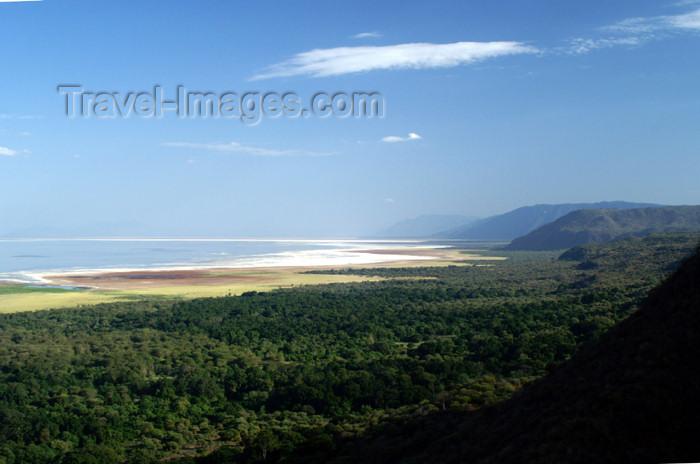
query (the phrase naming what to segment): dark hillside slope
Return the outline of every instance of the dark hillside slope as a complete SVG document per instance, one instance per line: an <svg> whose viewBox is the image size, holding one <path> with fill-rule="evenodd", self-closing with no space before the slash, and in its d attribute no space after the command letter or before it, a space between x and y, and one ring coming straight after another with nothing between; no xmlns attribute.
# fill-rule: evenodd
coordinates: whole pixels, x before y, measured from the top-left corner
<svg viewBox="0 0 700 464"><path fill-rule="evenodd" d="M677 271L652 293L641 309L542 379L527 386L510 400L475 412L442 412L406 423L389 426L371 442L357 444L334 462L481 463L609 463L700 462L700 292L700 253L699 249Z"/></svg>
<svg viewBox="0 0 700 464"><path fill-rule="evenodd" d="M656 207L619 210L609 210L591 209L574 211L521 237L515 239L505 248L509 250L549 250L566 249L586 243L601 243L625 236L640 236L655 232L700 231L700 206L674 206L672 207Z"/></svg>
<svg viewBox="0 0 700 464"><path fill-rule="evenodd" d="M476 224L467 224L461 227L434 234L440 238L490 240L511 240L524 235L573 211L584 209L624 209L648 207L661 205L638 203L632 203L621 201L569 204L544 204L522 207L503 214L490 217L480 221Z"/></svg>

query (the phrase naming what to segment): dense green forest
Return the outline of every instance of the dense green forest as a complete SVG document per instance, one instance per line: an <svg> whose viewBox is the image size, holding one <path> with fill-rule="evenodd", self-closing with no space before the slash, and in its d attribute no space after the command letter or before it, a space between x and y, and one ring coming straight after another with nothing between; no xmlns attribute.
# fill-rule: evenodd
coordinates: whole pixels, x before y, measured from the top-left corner
<svg viewBox="0 0 700 464"><path fill-rule="evenodd" d="M361 439L387 430L401 420L432 415L438 411L473 410L503 400L570 357L640 307L648 292L693 251L699 237L693 233L632 238L573 250L560 259L552 253L486 252L510 258L483 266L468 262L450 267L315 271L383 276L383 281L315 286L179 302L143 301L0 316L0 463L62 462L67 463L155 462L167 457L175 462L322 462Z"/></svg>
<svg viewBox="0 0 700 464"><path fill-rule="evenodd" d="M582 347L576 355L552 369L551 373L524 386L509 399L489 407L471 411L451 409L428 415L395 420L378 433L364 438L340 450L329 462L333 464L370 463L406 464L432 462L447 464L469 463L490 464L552 464L700 462L700 446L698 420L700 413L700 287L700 247L673 275L652 291L640 309L594 341ZM580 249L577 253L591 251Z"/></svg>

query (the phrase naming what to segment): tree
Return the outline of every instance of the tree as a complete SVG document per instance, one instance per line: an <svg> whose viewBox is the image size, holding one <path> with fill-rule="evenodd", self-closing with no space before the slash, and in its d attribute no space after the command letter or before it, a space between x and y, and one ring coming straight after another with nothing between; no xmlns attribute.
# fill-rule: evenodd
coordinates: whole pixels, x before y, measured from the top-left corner
<svg viewBox="0 0 700 464"><path fill-rule="evenodd" d="M268 452L275 450L279 447L279 440L275 433L270 429L268 428L258 433L254 440L254 446L260 449L262 456L263 460L267 459Z"/></svg>

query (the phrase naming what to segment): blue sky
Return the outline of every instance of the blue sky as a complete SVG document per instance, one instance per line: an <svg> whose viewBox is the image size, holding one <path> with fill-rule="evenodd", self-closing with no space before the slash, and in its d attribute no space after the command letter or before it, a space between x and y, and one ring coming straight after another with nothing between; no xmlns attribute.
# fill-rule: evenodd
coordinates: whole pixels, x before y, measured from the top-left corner
<svg viewBox="0 0 700 464"><path fill-rule="evenodd" d="M526 1L326 2L130 1L110 2L45 0L29 2L0 2L0 193L0 235L37 226L78 228L97 223L118 223L128 231L169 236L355 236L374 232L402 219L423 214L460 214L484 217L531 204L620 200L674 204L700 204L700 1ZM231 118L178 118L173 112L158 118L65 117L65 97L56 90L61 84L79 84L87 92L151 92L157 84L170 99L181 84L192 92L296 92L305 106L316 92L380 92L386 105L383 118L297 117L263 118L253 126Z"/></svg>

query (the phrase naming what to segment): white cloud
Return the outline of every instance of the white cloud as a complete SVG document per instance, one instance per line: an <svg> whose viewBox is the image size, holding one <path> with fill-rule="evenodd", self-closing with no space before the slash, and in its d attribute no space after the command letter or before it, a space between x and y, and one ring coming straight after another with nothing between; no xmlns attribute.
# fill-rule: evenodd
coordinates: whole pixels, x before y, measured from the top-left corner
<svg viewBox="0 0 700 464"><path fill-rule="evenodd" d="M10 148L0 146L0 155L3 156L14 156L18 154L19 152L15 150L9 149Z"/></svg>
<svg viewBox="0 0 700 464"><path fill-rule="evenodd" d="M44 117L45 116L29 115L23 115L19 116L7 114L0 114L0 119L19 119L23 120L32 119L43 119ZM1 3L3 1L1 0L0 0Z"/></svg>
<svg viewBox="0 0 700 464"><path fill-rule="evenodd" d="M403 142L413 140L418 140L422 138L421 136L415 133L409 133L407 137L393 136L389 136L382 138L381 142L387 142L391 143L398 142Z"/></svg>
<svg viewBox="0 0 700 464"><path fill-rule="evenodd" d="M355 35L351 37L357 39L370 38L378 38L382 36L379 32L374 31L372 32L364 32Z"/></svg>
<svg viewBox="0 0 700 464"><path fill-rule="evenodd" d="M383 69L416 69L453 67L499 56L539 52L536 48L517 42L460 42L447 44L415 43L385 46L342 47L329 49L317 49L297 54L289 60L271 66L259 74L253 76L252 80L299 75L318 77L334 76Z"/></svg>
<svg viewBox="0 0 700 464"><path fill-rule="evenodd" d="M676 15L668 15L652 17L641 17L624 19L615 24L601 28L601 30L613 35L608 37L588 38L579 38L571 40L571 45L564 50L569 53L580 54L599 49L608 48L621 45L632 46L638 46L650 41L667 37L671 34L687 32L700 31L700 8L687 13ZM683 4L698 4L697 0L683 2Z"/></svg>
<svg viewBox="0 0 700 464"><path fill-rule="evenodd" d="M570 46L566 49L569 53L582 54L598 49L608 48L620 45L637 46L642 44L647 39L640 37L622 37L618 38L609 38L587 39L581 38L573 39Z"/></svg>
<svg viewBox="0 0 700 464"><path fill-rule="evenodd" d="M667 17L668 24L674 27L682 29L700 30L700 9L699 9L692 12L680 15L673 16Z"/></svg>
<svg viewBox="0 0 700 464"><path fill-rule="evenodd" d="M700 8L683 14L651 17L642 17L626 19L606 28L607 30L634 34L641 33L664 32L669 32L683 30L700 30Z"/></svg>
<svg viewBox="0 0 700 464"><path fill-rule="evenodd" d="M617 33L638 34L651 33L663 28L664 24L663 17L654 17L652 18L629 18L612 25L604 27L601 30Z"/></svg>
<svg viewBox="0 0 700 464"><path fill-rule="evenodd" d="M236 142L224 143L212 143L208 144L200 143L172 142L162 144L163 146L180 147L200 149L215 151L234 153L242 153L257 156L324 156L329 154L304 151L290 150L277 150L247 146Z"/></svg>

